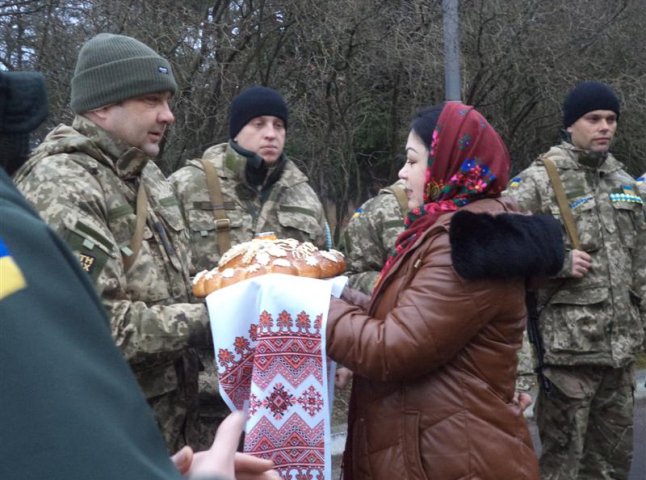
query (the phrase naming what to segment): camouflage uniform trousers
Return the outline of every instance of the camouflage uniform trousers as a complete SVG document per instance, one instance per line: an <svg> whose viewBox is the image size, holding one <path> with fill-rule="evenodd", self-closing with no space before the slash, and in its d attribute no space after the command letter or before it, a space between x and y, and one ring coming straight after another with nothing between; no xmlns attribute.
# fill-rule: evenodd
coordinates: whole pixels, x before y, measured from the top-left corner
<svg viewBox="0 0 646 480"><path fill-rule="evenodd" d="M197 381L188 381L186 377L197 376L198 364L197 356L190 355L178 360L174 366L177 377L174 382L168 381L167 383L176 383L177 388L147 398L148 403L152 409L155 419L165 441L169 454L173 454L189 443L196 419L198 388ZM138 382L142 383L141 376L138 376Z"/></svg>
<svg viewBox="0 0 646 480"><path fill-rule="evenodd" d="M154 412L155 418L164 438L166 446L169 450L169 454L173 454L186 444L186 432L187 416L188 410L179 391L176 390L147 400Z"/></svg>
<svg viewBox="0 0 646 480"><path fill-rule="evenodd" d="M589 480L596 479L619 480L628 478L632 458L633 442L634 364L621 368L590 366L551 367L544 370L553 385L552 391L547 395L541 387L536 407L537 421L542 447L542 454L539 462L542 480Z"/></svg>
<svg viewBox="0 0 646 480"><path fill-rule="evenodd" d="M191 418L191 423L187 433L187 443L196 451L206 450L211 447L218 426L231 411L220 396L218 388L217 373L214 356L212 350L200 349L199 354L204 370L200 372L199 379L199 388L198 405L197 410Z"/></svg>

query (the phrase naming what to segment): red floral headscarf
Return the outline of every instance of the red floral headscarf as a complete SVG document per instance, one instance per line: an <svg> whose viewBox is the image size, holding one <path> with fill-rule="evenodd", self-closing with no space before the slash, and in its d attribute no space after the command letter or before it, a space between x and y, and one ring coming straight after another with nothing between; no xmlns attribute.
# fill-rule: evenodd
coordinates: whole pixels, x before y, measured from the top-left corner
<svg viewBox="0 0 646 480"><path fill-rule="evenodd" d="M477 199L489 197L498 197L507 184L510 165L510 157L506 146L498 134L482 115L471 106L464 105L460 102L447 102L443 108L434 131L429 149L428 165L425 172L426 178L424 189L424 204L411 210L405 220L405 229L398 237L394 248L380 274L381 279L400 256L409 250L420 233L430 228L442 214L453 211Z"/></svg>

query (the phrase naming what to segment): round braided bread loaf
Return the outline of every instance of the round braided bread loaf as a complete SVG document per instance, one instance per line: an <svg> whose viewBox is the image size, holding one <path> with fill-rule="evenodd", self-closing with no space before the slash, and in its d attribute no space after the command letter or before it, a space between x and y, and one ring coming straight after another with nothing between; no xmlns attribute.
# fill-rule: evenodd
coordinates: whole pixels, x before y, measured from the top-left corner
<svg viewBox="0 0 646 480"><path fill-rule="evenodd" d="M214 291L246 279L269 273L278 273L315 278L329 278L342 274L345 270L345 259L343 254L335 250L324 251L319 249L309 242L300 242L294 239L281 239L262 237L235 245L222 255L217 267L209 271L205 270L198 273L193 280L193 292L196 297L202 298Z"/></svg>

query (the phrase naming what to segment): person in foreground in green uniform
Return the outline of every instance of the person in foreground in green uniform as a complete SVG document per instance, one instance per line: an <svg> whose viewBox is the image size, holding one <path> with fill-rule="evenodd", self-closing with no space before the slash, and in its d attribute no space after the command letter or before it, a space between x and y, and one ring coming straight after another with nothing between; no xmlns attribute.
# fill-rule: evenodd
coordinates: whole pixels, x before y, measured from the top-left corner
<svg viewBox="0 0 646 480"><path fill-rule="evenodd" d="M0 245L0 477L4 480L58 479L129 480L151 479L180 480L185 473L189 479L215 479L235 478L264 479L278 478L269 461L235 453L244 421L243 413L232 414L222 425L210 450L196 453L186 446L170 460L152 412L130 369L112 340L108 318L89 278L67 246L41 219L14 186L8 174L16 170L27 158L29 135L47 116L47 102L44 78L35 72L0 73Z"/></svg>

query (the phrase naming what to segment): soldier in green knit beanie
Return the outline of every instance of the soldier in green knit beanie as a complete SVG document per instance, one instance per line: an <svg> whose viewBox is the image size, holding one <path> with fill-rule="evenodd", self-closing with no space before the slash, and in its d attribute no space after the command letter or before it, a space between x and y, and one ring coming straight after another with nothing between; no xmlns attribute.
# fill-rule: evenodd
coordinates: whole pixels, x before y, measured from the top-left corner
<svg viewBox="0 0 646 480"><path fill-rule="evenodd" d="M149 47L133 38L121 35L104 34L98 35L86 43L80 51L72 83L72 91L71 106L73 111L78 114L135 97L151 93L163 92L176 93L177 87L170 63Z"/></svg>
<svg viewBox="0 0 646 480"><path fill-rule="evenodd" d="M156 157L159 152L159 144L167 126L175 121L168 102L178 89L170 63L148 46L131 37L104 33L96 36L90 40L81 48L72 80L71 99L71 108L76 114L87 118L117 139L140 149L150 157ZM151 108L142 108L142 103Z"/></svg>
<svg viewBox="0 0 646 480"><path fill-rule="evenodd" d="M184 222L172 189L153 160L159 153L163 135L174 119L169 103L177 88L171 64L152 48L129 36L102 33L87 41L80 50L71 86L71 107L76 115L71 126L60 125L51 132L16 174L15 183L46 222L64 238L91 279L110 317L113 338L132 368L153 410L170 452L186 444L195 410L199 364L194 348L208 345L209 334L206 307L194 301L189 275L189 250Z"/></svg>

